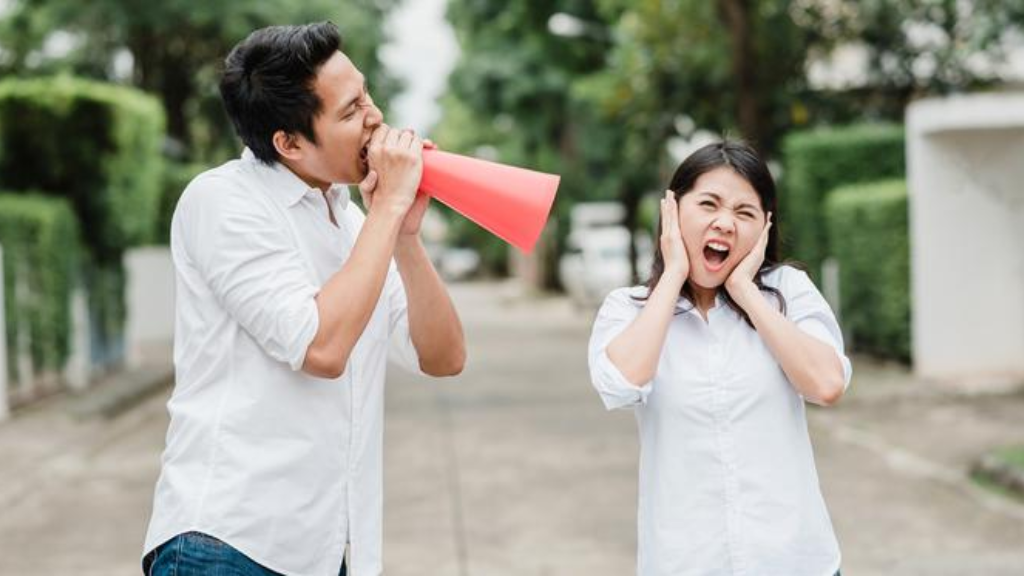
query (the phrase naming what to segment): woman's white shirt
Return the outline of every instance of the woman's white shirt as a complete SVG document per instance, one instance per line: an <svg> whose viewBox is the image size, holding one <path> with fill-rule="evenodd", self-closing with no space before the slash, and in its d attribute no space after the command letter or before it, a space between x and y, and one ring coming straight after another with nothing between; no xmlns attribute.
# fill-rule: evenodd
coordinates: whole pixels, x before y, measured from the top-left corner
<svg viewBox="0 0 1024 576"><path fill-rule="evenodd" d="M595 321L589 347L591 381L608 409L634 408L640 433L638 576L726 575L831 576L840 566L840 552L820 490L807 428L804 402L756 331L719 296L705 319L686 299L679 299L678 312L671 321L654 379L640 387L630 384L609 359L605 349L641 312L645 287L617 289L607 297ZM844 352L841 331L829 306L805 273L785 265L764 276L765 284L779 289L785 298L785 315L801 329L833 347L842 361L847 386L852 368Z"/></svg>

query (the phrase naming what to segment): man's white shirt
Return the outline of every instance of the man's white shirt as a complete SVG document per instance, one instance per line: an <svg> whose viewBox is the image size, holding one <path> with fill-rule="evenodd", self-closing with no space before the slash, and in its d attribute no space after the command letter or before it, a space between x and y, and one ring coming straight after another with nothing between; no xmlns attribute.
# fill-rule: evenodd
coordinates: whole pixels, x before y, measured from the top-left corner
<svg viewBox="0 0 1024 576"><path fill-rule="evenodd" d="M170 423L144 554L178 534L195 530L221 539L262 565L287 575L336 576L350 541L349 575L366 576L381 574L383 392L388 355L408 369L419 373L418 359L409 334L405 291L393 262L380 299L340 378L322 379L301 371L306 352L319 327L315 298L321 287L347 261L365 216L349 199L348 188L335 185L326 193L310 187L281 164L263 165L247 149L240 158L197 176L182 194L172 221L171 249L176 271L175 386L169 405ZM331 202L338 226L330 223L327 202Z"/></svg>

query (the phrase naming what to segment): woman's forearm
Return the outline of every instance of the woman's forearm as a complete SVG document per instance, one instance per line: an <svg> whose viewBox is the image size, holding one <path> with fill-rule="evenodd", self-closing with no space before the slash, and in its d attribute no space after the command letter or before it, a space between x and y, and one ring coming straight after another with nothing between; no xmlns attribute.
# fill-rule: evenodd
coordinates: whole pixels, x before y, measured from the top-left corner
<svg viewBox="0 0 1024 576"><path fill-rule="evenodd" d="M806 399L820 405L832 405L841 397L845 389L845 375L839 356L831 346L803 331L770 303L756 286L751 284L736 301L747 313L759 334L796 390Z"/></svg>
<svg viewBox="0 0 1024 576"><path fill-rule="evenodd" d="M671 320L674 314L682 283L663 277L652 292L639 315L627 328L610 342L606 350L610 360L630 383L639 387L653 379Z"/></svg>

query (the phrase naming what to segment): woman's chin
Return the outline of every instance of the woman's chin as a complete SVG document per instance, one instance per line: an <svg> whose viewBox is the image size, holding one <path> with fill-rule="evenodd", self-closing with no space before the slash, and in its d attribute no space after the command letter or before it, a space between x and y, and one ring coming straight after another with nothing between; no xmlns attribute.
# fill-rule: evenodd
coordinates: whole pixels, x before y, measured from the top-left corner
<svg viewBox="0 0 1024 576"><path fill-rule="evenodd" d="M688 280L697 288L708 290L715 290L722 287L735 267L735 264L725 262L718 265L710 264L702 260L698 265L692 269Z"/></svg>

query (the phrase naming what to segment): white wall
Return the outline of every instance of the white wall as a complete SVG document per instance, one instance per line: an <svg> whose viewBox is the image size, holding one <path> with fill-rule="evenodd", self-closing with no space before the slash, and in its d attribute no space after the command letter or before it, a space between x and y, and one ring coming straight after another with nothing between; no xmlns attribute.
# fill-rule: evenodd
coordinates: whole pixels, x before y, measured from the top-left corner
<svg viewBox="0 0 1024 576"><path fill-rule="evenodd" d="M912 331L915 372L926 377L972 381L1024 380L1024 94L1009 93L966 96L918 101L908 109L907 133L912 269Z"/></svg>

